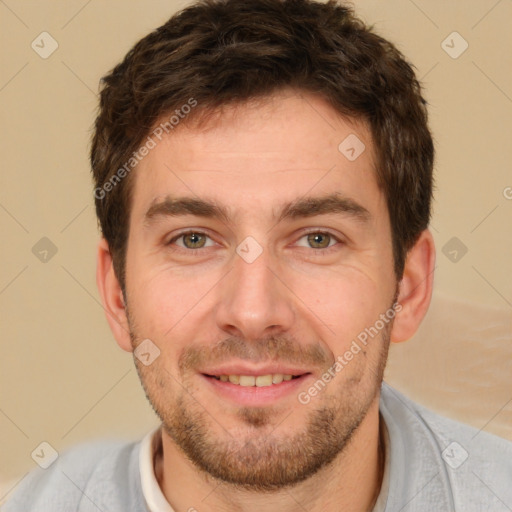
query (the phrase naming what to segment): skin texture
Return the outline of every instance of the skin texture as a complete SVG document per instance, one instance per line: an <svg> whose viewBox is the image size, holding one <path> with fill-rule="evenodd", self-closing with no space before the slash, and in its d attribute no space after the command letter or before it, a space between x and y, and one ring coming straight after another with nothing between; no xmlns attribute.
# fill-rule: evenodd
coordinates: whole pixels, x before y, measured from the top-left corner
<svg viewBox="0 0 512 512"><path fill-rule="evenodd" d="M175 510L280 510L297 510L298 502L308 510L370 510L380 490L383 460L379 460L379 393L390 340L398 343L412 337L426 312L431 298L435 252L431 233L424 231L408 256L403 277L399 284L394 276L390 225L385 199L375 181L373 144L366 124L342 118L322 99L313 95L286 90L263 101L227 108L206 127L181 126L153 148L136 169L127 254L125 303L105 240L99 243L97 282L114 336L124 350L131 351L147 338L161 351L148 367L134 359L147 396L162 421L163 456L156 461L156 472L162 491ZM270 362L301 368L309 373L294 392L259 406L241 404L217 392L200 370L228 363L242 363L256 369ZM279 221L272 216L286 204L305 197L322 197L335 191L368 211L365 219L350 213L331 213ZM298 400L298 393L308 390L365 329L375 325L381 314L389 311L396 299L401 309L306 405ZM169 196L213 200L227 208L227 219L155 214L148 219L145 212ZM337 147L349 134L355 134L367 148L352 162ZM250 264L235 250L250 235L263 251ZM199 236L178 237L188 230Z"/></svg>

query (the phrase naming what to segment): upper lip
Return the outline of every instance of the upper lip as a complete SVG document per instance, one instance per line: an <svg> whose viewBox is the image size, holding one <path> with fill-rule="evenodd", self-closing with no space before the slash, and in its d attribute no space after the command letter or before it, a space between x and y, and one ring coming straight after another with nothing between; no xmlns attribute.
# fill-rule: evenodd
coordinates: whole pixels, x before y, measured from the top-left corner
<svg viewBox="0 0 512 512"><path fill-rule="evenodd" d="M226 364L213 368L207 368L200 371L203 374L216 376L225 375L237 375L254 376L274 374L293 375L302 375L310 372L308 369L301 368L279 364L268 364L264 366L249 366L246 364Z"/></svg>

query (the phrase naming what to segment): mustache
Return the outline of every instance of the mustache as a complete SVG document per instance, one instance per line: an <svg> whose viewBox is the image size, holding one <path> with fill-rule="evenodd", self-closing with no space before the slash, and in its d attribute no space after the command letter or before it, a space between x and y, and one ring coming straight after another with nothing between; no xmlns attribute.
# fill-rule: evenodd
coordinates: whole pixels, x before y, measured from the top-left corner
<svg viewBox="0 0 512 512"><path fill-rule="evenodd" d="M204 345L190 346L184 349L178 360L179 371L195 370L207 364L223 363L231 359L239 359L255 363L267 361L296 364L303 366L311 366L321 368L327 367L334 363L334 356L324 348L321 343L314 343L305 347L295 340L288 337L280 337L272 336L261 340L249 342L239 337L229 337L213 345Z"/></svg>

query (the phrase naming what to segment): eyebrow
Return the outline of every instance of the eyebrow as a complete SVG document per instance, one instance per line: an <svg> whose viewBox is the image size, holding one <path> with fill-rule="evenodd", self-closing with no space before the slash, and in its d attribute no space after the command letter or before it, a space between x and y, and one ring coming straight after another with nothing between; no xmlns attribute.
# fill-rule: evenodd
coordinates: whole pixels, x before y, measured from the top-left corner
<svg viewBox="0 0 512 512"><path fill-rule="evenodd" d="M339 214L350 217L365 224L373 218L368 210L351 198L345 197L338 193L332 193L324 196L306 197L300 198L283 205L278 212L273 214L273 219L278 223L283 221L329 214ZM227 209L216 201L191 197L179 197L173 198L169 196L159 202L153 203L144 215L144 224L149 227L156 219L164 217L174 217L190 215L206 218L217 219L227 224L231 222L230 216Z"/></svg>

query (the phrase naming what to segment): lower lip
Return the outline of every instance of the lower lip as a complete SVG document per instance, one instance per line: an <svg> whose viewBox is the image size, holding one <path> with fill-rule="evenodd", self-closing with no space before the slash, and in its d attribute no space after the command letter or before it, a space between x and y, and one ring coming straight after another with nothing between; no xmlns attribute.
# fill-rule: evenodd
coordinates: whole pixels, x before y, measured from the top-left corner
<svg viewBox="0 0 512 512"><path fill-rule="evenodd" d="M299 389L304 386L305 381L313 376L310 374L305 374L297 378L268 386L242 386L229 382L220 381L213 377L209 377L201 373L201 378L206 381L207 385L211 386L216 394L233 401L242 406L262 406L271 404L287 396L297 394Z"/></svg>

